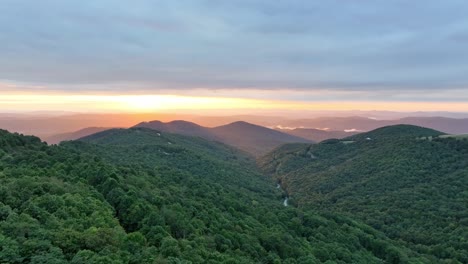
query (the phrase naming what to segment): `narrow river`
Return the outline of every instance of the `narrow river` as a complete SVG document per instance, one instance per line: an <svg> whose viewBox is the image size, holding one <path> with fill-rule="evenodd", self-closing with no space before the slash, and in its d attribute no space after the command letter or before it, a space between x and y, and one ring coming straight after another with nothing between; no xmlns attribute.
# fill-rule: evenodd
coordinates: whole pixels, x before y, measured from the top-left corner
<svg viewBox="0 0 468 264"><path fill-rule="evenodd" d="M289 198L290 197L286 196L283 201L283 205L286 206L288 206L288 202ZM280 191L285 192L284 188L283 190L282 188L280 184L281 183L277 183L276 188L282 190Z"/></svg>

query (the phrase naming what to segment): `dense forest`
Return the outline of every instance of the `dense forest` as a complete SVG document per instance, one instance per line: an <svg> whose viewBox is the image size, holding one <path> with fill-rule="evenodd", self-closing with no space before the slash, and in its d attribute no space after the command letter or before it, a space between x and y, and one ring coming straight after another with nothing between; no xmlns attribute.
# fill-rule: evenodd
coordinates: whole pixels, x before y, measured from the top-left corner
<svg viewBox="0 0 468 264"><path fill-rule="evenodd" d="M362 221L385 234L392 239L403 243L408 247L431 259L434 264L445 261L449 263L468 263L468 139L446 137L437 131L420 127L404 125L386 127L340 140L327 140L316 145L304 144L291 144L282 146L263 158L259 163L264 171L280 182L290 195L290 201L300 208L323 212L341 213L356 220Z"/></svg>
<svg viewBox="0 0 468 264"><path fill-rule="evenodd" d="M230 147L198 138L164 133L146 129L136 128L109 130L75 141L49 146L35 137L13 134L0 129L0 263L432 263L436 258L407 247L403 242L389 239L384 233L350 217L325 211L308 210L282 205L283 192L275 187L275 182L259 173L253 161L249 156ZM459 248L454 246L454 252L461 252ZM427 144L438 144L427 140ZM461 233L450 235L461 237ZM447 243L455 243L451 238Z"/></svg>

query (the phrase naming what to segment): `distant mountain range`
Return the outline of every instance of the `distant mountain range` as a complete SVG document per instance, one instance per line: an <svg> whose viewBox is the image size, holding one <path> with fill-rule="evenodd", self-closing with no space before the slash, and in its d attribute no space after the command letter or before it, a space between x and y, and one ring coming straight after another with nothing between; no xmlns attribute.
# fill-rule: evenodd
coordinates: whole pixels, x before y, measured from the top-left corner
<svg viewBox="0 0 468 264"><path fill-rule="evenodd" d="M180 134L198 137L214 141L218 141L235 147L257 156L260 156L285 143L312 143L312 141L303 138L288 134L275 130L260 126L241 121L236 122L225 125L212 128L205 127L189 122L180 120L165 123L160 121L143 122L134 126L153 129L163 132Z"/></svg>
<svg viewBox="0 0 468 264"><path fill-rule="evenodd" d="M216 127L232 123L241 120L249 123L272 128L280 127L318 129L327 128L331 131L350 131L363 132L384 126L400 124L409 124L423 126L439 130L446 133L459 134L468 133L468 114L444 113L433 112L431 117L428 113L402 113L372 111L368 112L352 112L318 113L312 112L308 115L294 115L294 118L286 115L245 115L204 116L200 115L154 113L146 114L86 114L72 113L60 115L53 115L41 113L29 114L0 114L0 128L29 135L34 135L45 138L64 133L70 133L84 128L93 127L130 127L144 120L159 120L165 122L169 122L173 120L183 120L190 121L205 127Z"/></svg>
<svg viewBox="0 0 468 264"><path fill-rule="evenodd" d="M381 127L400 124L407 124L427 127L451 134L468 134L468 119L457 119L442 117L410 117L394 120L378 120L364 117L354 116L352 117L325 117L309 119L297 119L293 120L283 119L277 119L277 125L272 126L275 118L253 118L257 123L251 123L238 121L224 125L212 127L203 126L192 122L179 120L167 122L155 121L138 123L137 127L146 127L157 130L172 133L194 136L231 145L257 156L264 154L270 150L284 143L303 142L318 142L332 138L342 138ZM53 118L46 120L44 124L53 126L46 128L48 132L44 135L38 134L44 140L50 144L55 144L65 140L73 140L107 129L106 127L94 127L83 128L73 132L61 133L57 134L53 133L55 123ZM3 123L0 118L0 127L11 129L12 125L17 127L21 133L30 134L36 130L37 126L42 125L41 119L31 121L32 127L25 133L24 129L29 123L14 119ZM56 122L65 122L69 128L77 127L72 117L61 119ZM79 127L88 123L94 124L100 124L99 119L91 118L78 122ZM109 115L110 120L100 123L104 125L121 124L121 122L111 122L111 120L118 121L117 116ZM206 117L211 122L216 119L218 123L222 123L223 117ZM252 116L242 116L247 119L252 119ZM147 115L143 115L139 118L147 118ZM37 131L47 131L42 128ZM226 117L225 121L233 118ZM128 126L128 121L123 122ZM164 116L169 119L172 116Z"/></svg>

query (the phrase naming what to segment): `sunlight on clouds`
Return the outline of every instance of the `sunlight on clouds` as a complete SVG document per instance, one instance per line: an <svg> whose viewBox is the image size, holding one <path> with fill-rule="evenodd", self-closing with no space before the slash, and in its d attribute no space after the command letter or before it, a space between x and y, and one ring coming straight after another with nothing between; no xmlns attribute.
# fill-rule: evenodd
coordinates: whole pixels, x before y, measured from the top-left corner
<svg viewBox="0 0 468 264"><path fill-rule="evenodd" d="M233 98L197 97L170 95L42 95L28 94L4 95L0 94L0 108L3 110L26 111L48 110L89 111L106 111L129 112L143 112L163 110L220 109L232 109L249 108L253 107L258 108L269 108L274 107L268 101Z"/></svg>
<svg viewBox="0 0 468 264"><path fill-rule="evenodd" d="M179 110L202 109L228 109L249 108L255 105L261 108L268 108L272 106L267 102L269 101L236 98L204 97L185 96L173 95L127 95L123 96L111 96L111 100L115 100L123 109L131 111L165 110L175 109Z"/></svg>
<svg viewBox="0 0 468 264"><path fill-rule="evenodd" d="M372 110L415 111L468 111L468 103L464 102L387 102L383 101L379 102L371 101L360 102L354 101L315 101L303 102L283 100L268 100L227 97L193 96L171 95L95 95L27 93L8 94L0 93L0 111L66 111L89 112L149 112L156 111L163 112L172 111L213 110L232 110L233 114L237 110L251 109L253 113L256 110Z"/></svg>

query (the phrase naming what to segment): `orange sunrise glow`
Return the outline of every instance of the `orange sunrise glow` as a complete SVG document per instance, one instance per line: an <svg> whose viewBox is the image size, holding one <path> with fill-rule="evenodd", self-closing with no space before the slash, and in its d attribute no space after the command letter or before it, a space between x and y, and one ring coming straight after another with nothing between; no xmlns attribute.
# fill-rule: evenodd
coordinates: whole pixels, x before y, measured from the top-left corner
<svg viewBox="0 0 468 264"><path fill-rule="evenodd" d="M68 94L50 94L46 95L22 93L23 94L0 94L0 105L4 110L21 111L54 110L62 110L91 112L95 111L114 112L138 112L184 110L225 110L248 109L268 109L291 110L372 110L415 111L468 111L468 102L454 102L450 103L436 102L419 102L353 101L303 102L299 101L250 99L244 98L183 96L179 95L90 95Z"/></svg>

